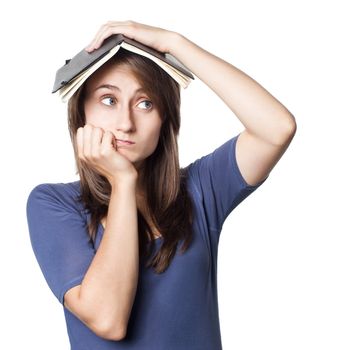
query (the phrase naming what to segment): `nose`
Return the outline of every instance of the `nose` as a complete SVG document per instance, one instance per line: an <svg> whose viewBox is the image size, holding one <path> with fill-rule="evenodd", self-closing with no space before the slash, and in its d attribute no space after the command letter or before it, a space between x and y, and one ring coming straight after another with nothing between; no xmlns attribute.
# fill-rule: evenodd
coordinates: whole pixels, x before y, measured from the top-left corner
<svg viewBox="0 0 359 350"><path fill-rule="evenodd" d="M135 126L133 120L131 111L127 106L123 106L118 112L117 117L115 123L115 129L118 131L126 132L130 132L134 131Z"/></svg>

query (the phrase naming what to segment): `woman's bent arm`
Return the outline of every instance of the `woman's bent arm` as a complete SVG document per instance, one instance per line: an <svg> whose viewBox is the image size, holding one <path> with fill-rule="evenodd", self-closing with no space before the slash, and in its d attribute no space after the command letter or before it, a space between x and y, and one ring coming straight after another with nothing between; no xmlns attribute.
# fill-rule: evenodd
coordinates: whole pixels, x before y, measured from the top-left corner
<svg viewBox="0 0 359 350"><path fill-rule="evenodd" d="M98 335L104 338L114 340L122 339L126 333L127 325L137 289L138 275L139 252L136 197L136 177L128 177L112 183L112 190L104 234L96 254L80 286L70 289L65 295L65 306Z"/></svg>
<svg viewBox="0 0 359 350"><path fill-rule="evenodd" d="M174 32L169 51L184 64L199 78L220 97L227 106L231 109L247 130L269 144L278 145L285 143L292 135L295 128L295 120L292 114L273 96L257 82L241 70L229 63L200 47L182 35Z"/></svg>

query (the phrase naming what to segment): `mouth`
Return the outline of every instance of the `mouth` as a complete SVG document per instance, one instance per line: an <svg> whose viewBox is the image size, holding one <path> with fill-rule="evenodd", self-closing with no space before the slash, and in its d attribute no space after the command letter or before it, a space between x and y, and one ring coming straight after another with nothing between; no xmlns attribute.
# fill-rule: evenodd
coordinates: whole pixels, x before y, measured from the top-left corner
<svg viewBox="0 0 359 350"><path fill-rule="evenodd" d="M128 146L136 144L134 143L136 142L129 141L118 139L116 139L116 142L117 146L121 146L126 145Z"/></svg>

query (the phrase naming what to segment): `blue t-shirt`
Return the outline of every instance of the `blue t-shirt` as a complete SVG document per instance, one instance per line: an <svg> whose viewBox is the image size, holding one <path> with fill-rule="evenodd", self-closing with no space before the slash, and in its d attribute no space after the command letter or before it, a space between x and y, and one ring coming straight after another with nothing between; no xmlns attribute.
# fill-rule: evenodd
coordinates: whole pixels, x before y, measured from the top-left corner
<svg viewBox="0 0 359 350"><path fill-rule="evenodd" d="M67 329L72 350L108 350L112 349L151 350L222 350L218 308L217 285L217 256L220 233L225 219L235 207L263 183L266 179L255 186L251 186L246 183L237 166L235 155L237 135L223 144L213 152L188 165L188 179L187 186L194 205L193 240L188 250L182 255L178 250L167 270L161 274L156 274L154 270L140 265L138 286L128 325L126 337L119 341L108 341L96 335L76 317L64 307ZM64 304L64 295L67 290L81 283L100 243L103 233L103 226L99 225L96 241L92 244L86 228L89 216L80 202L76 201L80 191L79 181L70 183L42 184L35 187L29 195L27 206L27 214L30 236L33 249L41 269L50 288L60 302ZM156 251L161 246L161 237L156 240Z"/></svg>

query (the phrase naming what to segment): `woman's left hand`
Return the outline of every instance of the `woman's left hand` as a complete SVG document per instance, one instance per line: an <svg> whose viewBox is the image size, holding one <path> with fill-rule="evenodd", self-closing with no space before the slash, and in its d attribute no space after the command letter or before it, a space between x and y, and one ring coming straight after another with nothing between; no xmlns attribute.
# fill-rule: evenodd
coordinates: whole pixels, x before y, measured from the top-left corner
<svg viewBox="0 0 359 350"><path fill-rule="evenodd" d="M169 45L177 33L157 27L150 26L132 21L110 21L101 26L91 43L86 47L86 51L91 52L100 47L104 40L114 34L122 34L141 43L151 47L161 52L169 52Z"/></svg>

